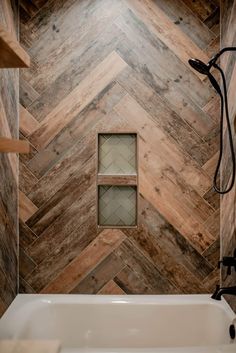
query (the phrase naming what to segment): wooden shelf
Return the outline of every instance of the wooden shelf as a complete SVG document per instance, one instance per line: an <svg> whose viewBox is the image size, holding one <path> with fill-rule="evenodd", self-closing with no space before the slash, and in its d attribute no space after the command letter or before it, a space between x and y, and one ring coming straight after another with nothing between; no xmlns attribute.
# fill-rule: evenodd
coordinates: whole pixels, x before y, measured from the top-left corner
<svg viewBox="0 0 236 353"><path fill-rule="evenodd" d="M26 141L14 139L0 137L0 153L4 152L6 153L10 152L17 153L29 153L30 149L30 146L28 142Z"/></svg>
<svg viewBox="0 0 236 353"><path fill-rule="evenodd" d="M137 185L137 175L106 175L98 174L97 180L97 184L100 185Z"/></svg>
<svg viewBox="0 0 236 353"><path fill-rule="evenodd" d="M26 52L20 45L12 36L9 32L7 32L0 24L0 68L26 68L30 66L30 58L28 54Z"/></svg>

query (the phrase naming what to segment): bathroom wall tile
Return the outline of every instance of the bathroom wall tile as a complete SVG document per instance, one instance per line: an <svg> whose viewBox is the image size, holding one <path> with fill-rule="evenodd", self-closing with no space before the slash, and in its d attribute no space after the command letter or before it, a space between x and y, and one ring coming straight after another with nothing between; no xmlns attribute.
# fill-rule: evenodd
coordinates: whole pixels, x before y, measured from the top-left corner
<svg viewBox="0 0 236 353"><path fill-rule="evenodd" d="M20 243L29 261L21 263L20 291L25 292L122 294L127 293L204 293L212 290L208 282L213 283L217 277L215 269L216 259L219 253L216 230L218 203L209 191L212 184L212 174L218 149L217 113L219 108L214 91L209 83L189 68L186 60L191 56L207 59L207 52L217 49L217 25L218 7L214 5L213 11L201 1L197 3L197 15L191 11L193 4L181 1L177 6L175 0L137 1L123 1L103 0L90 2L65 0L62 7L60 1L50 0L41 7L33 0L24 10L22 5L21 40L33 58L31 68L21 71L21 102L33 122L32 131L20 137L31 142L31 154L20 157L23 178L21 186L32 204L36 206L26 219L22 221ZM139 186L139 220L137 228L110 230L97 227L97 181L97 137L107 137L107 132L111 135L108 140L104 138L103 151L106 163L99 165L99 173L137 174ZM129 212L118 213L120 223L134 223L133 205L136 201L133 187L129 187L131 202L124 205L115 187L107 188L103 185L105 206L104 223L116 215L117 205L129 208ZM139 136L139 174L134 156L134 143L125 135L118 139L110 134L137 132ZM108 144L112 149L111 154L106 154ZM37 265L32 271L32 262Z"/></svg>
<svg viewBox="0 0 236 353"><path fill-rule="evenodd" d="M0 317L17 294L17 285L18 281L17 276L18 258L17 258L18 226L17 212L18 208L18 158L16 154L11 153L0 153L0 235ZM0 136L18 139L18 102L19 96L18 91L19 77L19 73L17 69L1 69L0 72ZM8 30L14 38L18 38L18 13L17 11L18 1L0 1L0 24Z"/></svg>

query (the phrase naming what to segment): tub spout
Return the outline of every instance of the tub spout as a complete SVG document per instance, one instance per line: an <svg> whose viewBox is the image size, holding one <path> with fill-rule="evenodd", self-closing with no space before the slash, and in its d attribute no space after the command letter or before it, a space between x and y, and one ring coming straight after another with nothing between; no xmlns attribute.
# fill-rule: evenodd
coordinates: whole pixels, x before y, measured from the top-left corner
<svg viewBox="0 0 236 353"><path fill-rule="evenodd" d="M236 286L228 287L220 287L218 284L215 291L211 297L213 299L217 300L221 300L222 295L227 294L236 296Z"/></svg>

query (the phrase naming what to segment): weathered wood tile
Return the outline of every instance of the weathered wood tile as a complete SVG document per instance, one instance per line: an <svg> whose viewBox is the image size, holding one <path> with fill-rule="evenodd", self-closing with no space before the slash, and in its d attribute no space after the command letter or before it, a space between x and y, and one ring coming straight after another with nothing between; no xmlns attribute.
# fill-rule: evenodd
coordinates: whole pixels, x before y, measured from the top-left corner
<svg viewBox="0 0 236 353"><path fill-rule="evenodd" d="M125 266L121 259L116 256L112 253L106 257L102 262L81 281L70 293L75 293L96 294L120 272L123 268Z"/></svg>
<svg viewBox="0 0 236 353"><path fill-rule="evenodd" d="M215 2L211 0L206 2L207 1L201 0L197 1L181 0L203 21L205 21L210 15L213 12L217 9L217 6Z"/></svg>
<svg viewBox="0 0 236 353"><path fill-rule="evenodd" d="M135 121L136 129L142 132L141 134L142 138L140 144L143 141L148 141L148 144L152 149L153 154L156 148L158 151L156 155L158 163L158 169L160 170L163 163L162 156L165 160L165 166L168 166L166 162L168 160L171 166L175 169L177 173L181 171L183 179L197 189L200 194L208 189L210 182L208 177L201 168L199 168L193 160L179 151L175 144L170 141L162 131L156 127L145 110L131 97L127 94L114 108L119 115L124 116L130 121ZM197 176L189 180L189 174ZM155 136L152 136L151 131L156 130ZM141 153L144 153L144 146L142 146Z"/></svg>
<svg viewBox="0 0 236 353"><path fill-rule="evenodd" d="M133 243L127 239L115 250L115 254L121 258L127 266L129 266L133 271L137 272L141 276L143 284L148 287L152 288L152 293L158 294L165 293L171 293L173 294L178 292L178 290L168 279L163 277L158 269L137 249Z"/></svg>
<svg viewBox="0 0 236 353"><path fill-rule="evenodd" d="M216 3L218 4L215 4L216 6L214 10L210 12L209 16L204 20L204 24L217 36L221 35L220 34L220 2Z"/></svg>
<svg viewBox="0 0 236 353"><path fill-rule="evenodd" d="M204 251L203 256L205 257L207 261L215 267L217 267L219 259L220 259L220 238L218 238L215 242L211 244L209 248Z"/></svg>
<svg viewBox="0 0 236 353"><path fill-rule="evenodd" d="M73 260L77 257L79 253L89 245L89 243L95 239L98 233L96 232L95 215L95 210L91 208L91 203L85 212L87 213L82 223L79 224L74 232L71 232L62 243L58 244L55 249L55 240L51 251L45 259L38 266L32 273L30 277L25 278L29 284L36 292L40 292L41 289L46 286ZM47 248L47 244L46 246L42 248Z"/></svg>
<svg viewBox="0 0 236 353"><path fill-rule="evenodd" d="M92 179L78 199L73 202L67 210L58 217L54 219L54 222L48 224L48 226L36 241L29 247L28 251L31 257L38 263L42 261L48 256L55 250L55 241L57 241L58 247L64 240L68 239L68 236L75 232L79 226L83 224L84 220L90 215L95 213L95 205L93 205L95 198L95 186L91 185L92 183ZM91 194L86 197L86 193L90 193ZM80 218L78 218L78 214L80 214ZM95 180L93 180L94 185ZM66 224L66 227L63 225ZM83 234L79 235L82 236Z"/></svg>
<svg viewBox="0 0 236 353"><path fill-rule="evenodd" d="M19 138L19 139L24 141L28 141L30 150L29 153L25 154L20 154L19 157L20 162L24 163L26 166L32 158L37 154L37 150L35 148L21 132L20 131Z"/></svg>
<svg viewBox="0 0 236 353"><path fill-rule="evenodd" d="M129 66L118 75L117 80L125 90L139 102L143 107L155 120L167 132L174 138L179 138L179 143L186 149L187 145L200 144L201 140L198 135L203 137L209 133L213 128L215 124L211 120L208 115L203 112L199 107L191 102L184 104L181 98L175 97L175 98L171 96L171 87L169 87L169 93L165 92L156 92L142 80L140 80L140 76L134 69L133 71ZM189 124L196 133L196 134L190 129ZM201 146L199 146L200 151L202 154ZM164 116L166 116L166 120L164 120Z"/></svg>
<svg viewBox="0 0 236 353"><path fill-rule="evenodd" d="M197 44L201 49L205 49L207 45L211 42L214 37L214 34L208 28L194 13L188 6L186 6L182 0L178 0L178 6L176 6L176 0L170 0L166 1L164 0L156 0L155 3L160 8L161 8L172 21L177 26Z"/></svg>
<svg viewBox="0 0 236 353"><path fill-rule="evenodd" d="M3 315L7 307L6 305L0 297L0 317Z"/></svg>
<svg viewBox="0 0 236 353"><path fill-rule="evenodd" d="M192 12L193 5L182 0L177 3L173 0L118 1L106 0L79 1L75 0L34 0L28 5L22 0L21 41L32 57L32 64L29 70L21 70L21 99L23 118L21 125L21 138L31 142L31 153L20 157L21 168L20 185L27 198L25 212L20 224L20 244L23 252L20 285L20 291L24 293L86 293L113 294L204 293L212 290L218 279L218 273L215 269L219 249L218 236L218 200L211 188L214 168L218 153L218 116L219 102L209 82L203 77L198 77L187 64L188 56L197 56L204 60L216 50L218 45L217 4L208 15L209 7L198 0L196 13ZM133 132L139 133L139 210L139 225L138 229L104 230L96 227L96 144L97 134L103 132ZM15 131L12 123L6 131ZM11 112L10 104L4 112ZM4 76L4 85L10 76Z"/></svg>
<svg viewBox="0 0 236 353"><path fill-rule="evenodd" d="M202 106L209 100L213 92L206 84L202 84L198 77L177 58L169 48L152 33L148 29L142 21L138 19L136 15L128 9L124 14L116 19L115 23L125 34L129 42L127 56L132 55L132 52L137 52L140 61L150 70L154 80L158 78L158 81L163 82L166 84L171 82L171 84L176 86L187 95L196 103ZM124 60L127 62L127 58L123 55ZM192 90L193 85L196 89ZM145 56L142 55L145 50ZM199 89L198 93L195 92Z"/></svg>
<svg viewBox="0 0 236 353"><path fill-rule="evenodd" d="M122 295L127 294L112 280L111 279L98 293L98 294L115 295Z"/></svg>
<svg viewBox="0 0 236 353"><path fill-rule="evenodd" d="M0 266L0 284L1 282L0 291L0 295L3 305L2 303L3 308L1 309L5 311L7 308L11 303L14 298L15 298L17 289L16 288L16 283L10 281L12 280L3 272L3 271Z"/></svg>
<svg viewBox="0 0 236 353"><path fill-rule="evenodd" d="M16 288L17 276L17 223L16 214L14 215L16 220L12 220L12 215L9 214L10 210L6 207L2 198L0 198L0 228L1 242L0 263L0 267L7 276L8 280L6 284L6 289L3 285L2 291L3 291L1 298L5 301L4 296L4 290L7 291L8 283L12 288ZM17 205L17 199L12 199L16 203ZM13 295L12 299L13 301L14 297ZM3 282L0 281L0 283L5 283Z"/></svg>
<svg viewBox="0 0 236 353"><path fill-rule="evenodd" d="M209 159L202 167L206 172L209 176L213 178L215 170L216 165L219 157L219 152L216 153L210 158Z"/></svg>
<svg viewBox="0 0 236 353"><path fill-rule="evenodd" d="M220 235L220 209L217 209L207 220L205 223L206 228L208 229L211 234L213 234L217 239Z"/></svg>
<svg viewBox="0 0 236 353"><path fill-rule="evenodd" d="M95 173L95 163L89 161L85 166L82 173L80 173L69 179L57 193L56 193L46 202L39 209L32 217L28 219L27 224L33 232L39 235L45 231L45 229L52 225L57 218L62 216L65 211L76 201L81 198L81 195L95 182L95 178L93 176Z"/></svg>
<svg viewBox="0 0 236 353"><path fill-rule="evenodd" d="M220 206L220 195L215 192L212 186L204 195L205 196L203 196L206 201L207 201L209 205L216 210L218 210Z"/></svg>
<svg viewBox="0 0 236 353"><path fill-rule="evenodd" d="M25 164L21 163L20 162L19 169L19 187L21 191L27 195L37 183L38 181L38 180L33 173L29 170Z"/></svg>
<svg viewBox="0 0 236 353"><path fill-rule="evenodd" d="M64 127L97 96L97 94L103 90L116 76L119 72L123 70L126 64L115 52L112 52L101 64L92 71L87 78L80 83L78 87L73 90L43 121L38 129L30 136L30 140L36 148L42 149L48 145L57 134Z"/></svg>
<svg viewBox="0 0 236 353"><path fill-rule="evenodd" d="M183 236L179 233L144 199L142 195L140 195L140 204L141 210L140 221L141 225L139 231L128 230L124 232L130 237L140 249L158 268L164 277L168 278L179 288L184 292L188 292L191 286L192 293L201 292L203 289L201 282L206 276L210 274L213 269L208 263L186 240ZM182 278L186 278L183 283ZM184 249L184 255L182 252Z"/></svg>
<svg viewBox="0 0 236 353"><path fill-rule="evenodd" d="M24 222L25 222L36 212L38 208L35 205L24 193L20 191L19 194L19 218Z"/></svg>
<svg viewBox="0 0 236 353"><path fill-rule="evenodd" d="M206 49L208 57L212 57L219 51L220 47L220 35L219 35L214 39L213 39Z"/></svg>
<svg viewBox="0 0 236 353"><path fill-rule="evenodd" d="M39 124L35 118L21 105L20 108L20 127L19 125L20 130L24 136L28 136L28 135L33 133L39 126Z"/></svg>
<svg viewBox="0 0 236 353"><path fill-rule="evenodd" d="M132 270L133 269L128 266L127 266L123 269L115 276L114 281L126 294L137 294L141 293L146 294L153 294L152 289L145 284L142 277L141 276L139 277L136 272Z"/></svg>
<svg viewBox="0 0 236 353"><path fill-rule="evenodd" d="M26 81L21 77L20 82L20 102L22 106L26 108L28 106L32 103L39 97L39 93L35 91L33 87Z"/></svg>
<svg viewBox="0 0 236 353"><path fill-rule="evenodd" d="M26 1L27 0L21 0L20 5L20 13L21 23L26 23L32 17L37 13L38 9L35 5L34 3Z"/></svg>
<svg viewBox="0 0 236 353"><path fill-rule="evenodd" d="M36 234L22 221L20 219L19 224L19 236L21 247L26 250L30 244L31 245L37 238Z"/></svg>
<svg viewBox="0 0 236 353"><path fill-rule="evenodd" d="M125 239L125 235L119 230L104 230L76 259L72 262L47 286L40 292L42 293L53 292L58 293L62 292L68 293L72 288L76 282L79 283L86 274L90 270L98 263L107 256L119 246Z"/></svg>
<svg viewBox="0 0 236 353"><path fill-rule="evenodd" d="M145 23L156 36L158 38L189 68L188 61L189 57L196 57L204 62L208 62L210 60L205 53L186 35L177 27L175 25L158 6L151 6L152 2L148 0L136 1L126 0L130 9L135 12L138 17ZM204 76L198 73L192 69L193 72L198 76L200 80L203 80Z"/></svg>
<svg viewBox="0 0 236 353"><path fill-rule="evenodd" d="M21 264L20 269L20 277L21 275L24 279L24 276L28 275L33 271L36 266L36 265L33 261L22 248L20 248L19 253L19 260Z"/></svg>
<svg viewBox="0 0 236 353"><path fill-rule="evenodd" d="M210 292L214 292L216 288L216 284L217 285L219 284L220 272L218 268L216 268L204 281L203 283L206 289Z"/></svg>
<svg viewBox="0 0 236 353"><path fill-rule="evenodd" d="M19 279L19 292L23 294L23 293L28 294L35 294L35 292L31 286L21 277Z"/></svg>
<svg viewBox="0 0 236 353"><path fill-rule="evenodd" d="M5 172L9 175L11 175L10 179L5 179L9 182L13 182L17 183L18 178L17 173L17 155L14 153L9 153L7 154L5 153L1 155L1 166ZM11 128L10 124L8 121L8 115L4 105L6 105L5 104L0 96L0 115L1 113L0 126L1 135L2 137L11 138L17 138L18 134L15 130L15 128ZM18 111L16 107L16 111L18 115ZM15 115L11 115L9 116L13 116ZM14 180L11 179L13 178Z"/></svg>
<svg viewBox="0 0 236 353"><path fill-rule="evenodd" d="M18 240L17 227L18 219L17 221L18 185L18 156L14 153L1 153L0 156L0 318L17 294L17 279L18 271L17 244ZM19 71L15 69L0 69L0 136L14 139L18 139L18 105L19 95L18 91L19 79ZM18 38L18 25L19 25L17 8L18 6L17 1L10 1L4 0L0 2L0 25L11 34L14 39Z"/></svg>
<svg viewBox="0 0 236 353"><path fill-rule="evenodd" d="M29 198L38 206L40 206L59 190L67 180L75 174L79 173L90 158L93 158L95 164L96 137L98 132L107 131L108 124L113 131L121 130L124 131L125 127L125 120L114 112L109 113L111 114L106 115L96 124L94 124L94 128L89 131L79 142L66 152L62 160L60 161L42 177L37 185L37 188L29 194Z"/></svg>
<svg viewBox="0 0 236 353"><path fill-rule="evenodd" d="M32 1L22 0L20 2L20 15L21 23L25 23L31 19L36 15L38 11L42 9L42 7L49 1L47 0L36 0Z"/></svg>
<svg viewBox="0 0 236 353"><path fill-rule="evenodd" d="M117 30L113 24L108 30L103 33L102 37L95 33L96 37L91 39L91 34L88 39L84 38L86 44L78 51L79 43L77 46L76 51L76 59L74 59L72 63L69 61L67 66L62 66L63 70L60 75L56 78L54 83L47 86L43 93L42 93L38 99L28 107L28 110L36 117L38 121L42 121L49 113L54 108L58 105L60 101L64 98L79 84L81 80L85 78L92 68L95 68L108 54L114 50L119 42L123 32Z"/></svg>
<svg viewBox="0 0 236 353"><path fill-rule="evenodd" d="M84 138L93 128L106 114L110 113L112 109L126 93L123 88L113 82L104 88L94 100L65 127L52 141L46 148L42 150L28 163L28 167L36 176L41 177L61 159L69 150L74 145Z"/></svg>
<svg viewBox="0 0 236 353"><path fill-rule="evenodd" d="M79 59L80 54L88 48L87 43L91 44L91 41L96 38L98 34L102 34L113 20L118 16L123 6L121 1L104 0L101 2L95 2L91 3L72 1L63 2L61 10L59 7L55 18L49 18L48 28L39 24L40 28L44 31L43 36L37 39L33 37L33 44L29 49L29 53L34 58L36 66L24 71L24 77L32 86L35 90L41 94L49 84L56 80L66 67L71 66L72 63ZM26 28L28 32L33 23L32 21ZM36 33L41 33L38 26ZM77 30L70 31L73 26ZM43 45L45 40L48 44L47 46ZM87 22L87 16L91 19ZM47 18L43 19L46 23ZM52 11L53 3L50 10Z"/></svg>

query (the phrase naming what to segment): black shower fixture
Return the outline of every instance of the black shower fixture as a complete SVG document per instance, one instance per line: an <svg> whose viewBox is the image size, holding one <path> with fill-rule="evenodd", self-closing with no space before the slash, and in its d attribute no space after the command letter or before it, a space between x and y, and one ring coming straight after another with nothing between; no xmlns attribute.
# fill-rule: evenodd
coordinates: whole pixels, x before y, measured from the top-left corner
<svg viewBox="0 0 236 353"><path fill-rule="evenodd" d="M227 88L225 76L224 72L221 68L216 62L223 53L227 51L236 51L236 47L226 47L221 49L217 54L213 56L207 64L198 59L189 59L189 63L191 67L197 71L202 74L207 75L212 85L219 95L221 100L220 135L220 151L218 160L215 171L213 182L213 186L215 191L221 194L225 194L229 192L233 187L235 180L235 157L233 140L231 127L228 108ZM225 190L221 190L217 186L217 178L222 160L223 152L223 145L224 140L223 125L224 112L225 110L226 121L228 133L230 148L231 157L232 163L232 175L230 184ZM223 89L223 93L218 83L215 78L210 71L212 67L216 68L220 73L222 79Z"/></svg>

